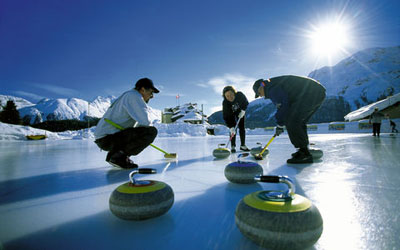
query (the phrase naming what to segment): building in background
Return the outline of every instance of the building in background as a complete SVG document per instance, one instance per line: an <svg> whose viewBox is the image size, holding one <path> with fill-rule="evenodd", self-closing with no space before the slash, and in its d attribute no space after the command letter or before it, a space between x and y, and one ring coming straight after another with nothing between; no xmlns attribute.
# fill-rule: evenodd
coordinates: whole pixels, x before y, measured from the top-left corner
<svg viewBox="0 0 400 250"><path fill-rule="evenodd" d="M207 123L207 117L208 116L204 115L203 111L198 109L198 107L196 103L188 103L181 106L179 106L179 105L173 108L165 108L162 114L162 123L167 123L184 122L194 124L202 124Z"/></svg>

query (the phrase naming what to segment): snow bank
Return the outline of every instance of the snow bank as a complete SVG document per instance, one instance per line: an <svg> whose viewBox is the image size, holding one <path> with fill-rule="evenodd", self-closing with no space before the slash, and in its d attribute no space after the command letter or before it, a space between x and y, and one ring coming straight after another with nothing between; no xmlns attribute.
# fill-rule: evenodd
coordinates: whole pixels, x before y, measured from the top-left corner
<svg viewBox="0 0 400 250"><path fill-rule="evenodd" d="M153 125L157 128L159 137L176 137L197 136L206 136L207 134L207 130L206 125L199 124L177 123L165 124L161 123L157 123Z"/></svg>
<svg viewBox="0 0 400 250"><path fill-rule="evenodd" d="M27 126L15 125L0 123L0 140L26 140L26 135L31 135L46 134L49 140L76 139L89 139L94 140L94 134L95 127L76 131L68 131L56 133L34 128ZM229 134L229 130L226 126L220 125L198 124L192 124L180 122L168 124L158 123L154 124L158 131L158 137L184 137L207 136L211 136L206 131L213 132L215 136L226 136ZM318 134L351 133L372 133L372 128L367 119L355 122L335 122L320 124L308 124L308 134ZM246 129L246 135L257 135L274 134L274 127L266 127L268 128ZM381 132L383 133L387 133L391 132L390 124L388 118L382 121ZM400 129L400 119L395 119L393 120L397 125L397 129Z"/></svg>
<svg viewBox="0 0 400 250"><path fill-rule="evenodd" d="M47 135L49 139L53 139L56 137L60 137L55 133L51 132L26 126L17 125L13 125L4 123L0 123L0 140L26 140L25 136L30 135L34 135L45 134ZM60 139L62 138L58 138L56 139Z"/></svg>
<svg viewBox="0 0 400 250"><path fill-rule="evenodd" d="M76 139L81 139L94 138L93 134L95 127L90 128L89 130L87 129L75 131L70 131L60 132L56 133L40 129L33 128L28 126L16 125L8 124L0 122L0 140L27 140L26 137L28 135L46 135L48 140Z"/></svg>

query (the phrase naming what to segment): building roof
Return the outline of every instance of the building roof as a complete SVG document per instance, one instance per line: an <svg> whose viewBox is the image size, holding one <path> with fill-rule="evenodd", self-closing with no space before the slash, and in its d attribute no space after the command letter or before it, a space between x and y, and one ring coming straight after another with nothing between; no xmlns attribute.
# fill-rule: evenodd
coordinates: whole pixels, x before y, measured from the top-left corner
<svg viewBox="0 0 400 250"><path fill-rule="evenodd" d="M399 118L400 116L400 93L397 94L392 96L391 96L377 102L373 103L351 112L343 118L347 121L355 121L367 118L368 117L374 112L375 107L376 107L381 111L383 112L391 118Z"/></svg>

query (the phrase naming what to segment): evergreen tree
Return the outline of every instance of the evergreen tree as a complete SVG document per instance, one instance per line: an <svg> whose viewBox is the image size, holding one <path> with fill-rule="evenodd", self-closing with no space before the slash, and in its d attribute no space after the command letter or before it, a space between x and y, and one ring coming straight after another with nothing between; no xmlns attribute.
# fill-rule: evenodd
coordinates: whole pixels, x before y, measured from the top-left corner
<svg viewBox="0 0 400 250"><path fill-rule="evenodd" d="M3 109L0 113L0 121L4 123L15 124L21 124L21 121L19 113L15 104L12 100L9 100L3 108Z"/></svg>

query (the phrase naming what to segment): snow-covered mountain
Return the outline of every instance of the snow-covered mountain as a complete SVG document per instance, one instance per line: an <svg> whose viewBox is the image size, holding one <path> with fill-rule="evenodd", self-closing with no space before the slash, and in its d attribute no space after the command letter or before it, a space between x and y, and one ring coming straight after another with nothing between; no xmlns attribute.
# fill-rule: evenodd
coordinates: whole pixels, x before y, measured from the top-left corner
<svg viewBox="0 0 400 250"><path fill-rule="evenodd" d="M112 96L105 97L99 96L90 102L78 98L58 99L41 99L38 103L34 104L22 98L13 96L0 95L0 100L3 106L9 99L15 102L20 115L24 122L32 124L40 123L47 120L69 120L69 119L85 121L91 118L101 118L107 110L116 97ZM161 121L161 111L150 107L150 119L153 121Z"/></svg>
<svg viewBox="0 0 400 250"><path fill-rule="evenodd" d="M23 120L32 124L42 122L48 120L65 120L69 119L82 120L86 120L89 118L100 118L111 104L115 97L111 96L107 97L101 97L99 96L91 102L76 98L60 99L44 99L40 100L37 104L19 109L20 116Z"/></svg>
<svg viewBox="0 0 400 250"><path fill-rule="evenodd" d="M7 102L8 101L10 100L14 102L18 110L19 109L26 107L33 106L34 104L22 98L13 96L4 95L0 95L0 104L1 102L0 108L0 112L3 108L3 106L5 106Z"/></svg>
<svg viewBox="0 0 400 250"><path fill-rule="evenodd" d="M372 48L360 51L336 64L334 67L324 67L310 73L309 77L313 78L321 82L327 88L327 95L332 96L343 96L345 100L349 102L352 111L361 107L385 98L386 97L400 92L400 46L395 47L381 48Z"/></svg>

